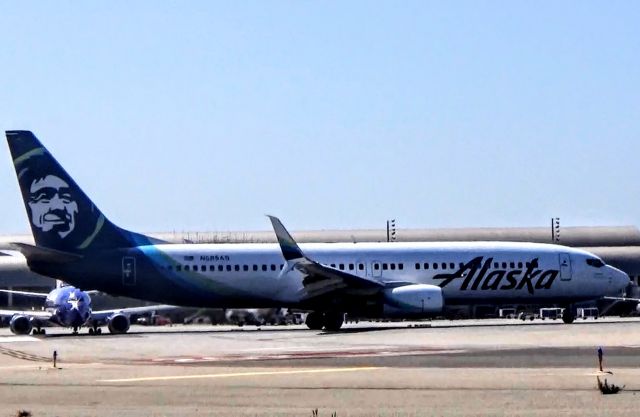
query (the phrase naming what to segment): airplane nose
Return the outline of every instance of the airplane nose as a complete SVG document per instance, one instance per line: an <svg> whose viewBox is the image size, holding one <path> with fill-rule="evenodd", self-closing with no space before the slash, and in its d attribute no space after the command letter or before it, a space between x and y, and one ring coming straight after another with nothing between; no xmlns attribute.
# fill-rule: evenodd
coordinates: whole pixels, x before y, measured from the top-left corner
<svg viewBox="0 0 640 417"><path fill-rule="evenodd" d="M628 274L621 271L619 272L621 272L619 276L620 284L623 287L621 288L626 288L631 282L631 280Z"/></svg>
<svg viewBox="0 0 640 417"><path fill-rule="evenodd" d="M630 283L630 277L624 272L616 268L609 266L611 273L612 277L611 282L611 287L619 292L623 291Z"/></svg>

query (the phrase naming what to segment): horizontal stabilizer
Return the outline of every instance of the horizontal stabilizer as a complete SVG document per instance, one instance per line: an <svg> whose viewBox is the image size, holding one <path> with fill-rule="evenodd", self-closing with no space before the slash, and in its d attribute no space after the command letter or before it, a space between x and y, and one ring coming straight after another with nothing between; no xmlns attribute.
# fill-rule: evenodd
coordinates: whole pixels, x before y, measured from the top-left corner
<svg viewBox="0 0 640 417"><path fill-rule="evenodd" d="M83 256L71 253L48 248L21 243L11 243L11 245L17 248L26 258L28 262L42 262L63 264L79 260Z"/></svg>

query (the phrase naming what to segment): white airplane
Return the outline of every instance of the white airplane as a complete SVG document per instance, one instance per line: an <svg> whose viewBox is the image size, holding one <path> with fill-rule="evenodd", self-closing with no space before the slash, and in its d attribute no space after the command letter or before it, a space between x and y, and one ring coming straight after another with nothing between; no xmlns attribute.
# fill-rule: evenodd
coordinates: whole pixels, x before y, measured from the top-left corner
<svg viewBox="0 0 640 417"><path fill-rule="evenodd" d="M312 329L338 330L342 325L345 313L362 317L394 317L417 318L441 315L449 307L489 303L497 305L510 304L561 305L566 307L565 323L575 320L575 303L619 295L629 282L628 274L608 265L592 253L557 245L507 242L310 244L299 247L278 219L270 216L279 244L167 244L147 236L122 229L109 221L30 131L8 131L7 138L36 245L15 244L26 258L31 270L85 288L94 288L103 292L175 305L211 308L291 308L310 311L305 322Z"/></svg>

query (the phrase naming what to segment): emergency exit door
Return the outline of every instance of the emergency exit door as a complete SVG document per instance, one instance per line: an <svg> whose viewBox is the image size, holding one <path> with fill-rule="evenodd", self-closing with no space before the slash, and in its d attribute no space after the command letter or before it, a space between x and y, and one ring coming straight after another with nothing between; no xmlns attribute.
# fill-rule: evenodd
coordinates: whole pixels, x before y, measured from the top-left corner
<svg viewBox="0 0 640 417"><path fill-rule="evenodd" d="M371 263L370 272L372 277L376 278L381 277L382 273L382 266L381 262L377 261L372 261Z"/></svg>
<svg viewBox="0 0 640 417"><path fill-rule="evenodd" d="M122 258L122 281L124 286L136 286L136 259L130 256L126 256Z"/></svg>
<svg viewBox="0 0 640 417"><path fill-rule="evenodd" d="M562 253L559 255L560 265L560 276L561 280L570 280L572 276L571 259L569 255L570 254Z"/></svg>

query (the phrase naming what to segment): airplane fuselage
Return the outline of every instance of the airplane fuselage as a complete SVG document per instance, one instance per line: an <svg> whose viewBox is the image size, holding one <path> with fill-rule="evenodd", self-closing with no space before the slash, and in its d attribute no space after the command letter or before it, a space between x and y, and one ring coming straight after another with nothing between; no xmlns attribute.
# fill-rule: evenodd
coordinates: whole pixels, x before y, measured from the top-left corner
<svg viewBox="0 0 640 417"><path fill-rule="evenodd" d="M50 321L60 326L64 327L77 328L85 325L91 316L91 300L88 294L74 287L62 287L53 290L49 293L45 301L45 310L51 312L51 316Z"/></svg>
<svg viewBox="0 0 640 417"><path fill-rule="evenodd" d="M469 243L398 243L314 244L300 245L305 253L319 263L344 272L392 287L400 285L425 284L440 288L445 306L465 305L482 303L503 304L568 304L598 298L604 293L615 295L628 283L628 275L603 263L590 253L557 245L502 242L473 242ZM289 271L278 244L168 244L141 246L129 249L105 251L86 256L83 260L60 266L58 271L52 271L50 266L37 272L60 277L76 286L176 305L227 308L287 307L310 308L323 308L317 305L308 305L304 298L303 275L295 269ZM384 314L378 308L385 303L384 297L371 296L368 303L353 303L347 296L331 307L347 312Z"/></svg>

